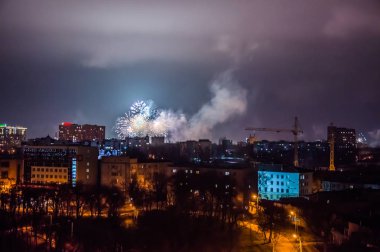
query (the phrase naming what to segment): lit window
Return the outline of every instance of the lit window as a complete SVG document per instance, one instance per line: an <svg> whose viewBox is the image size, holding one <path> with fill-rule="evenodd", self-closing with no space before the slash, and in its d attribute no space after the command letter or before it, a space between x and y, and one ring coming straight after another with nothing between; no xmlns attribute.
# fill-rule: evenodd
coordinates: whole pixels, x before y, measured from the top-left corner
<svg viewBox="0 0 380 252"><path fill-rule="evenodd" d="M226 171L225 174L226 176L230 175L230 172Z"/></svg>

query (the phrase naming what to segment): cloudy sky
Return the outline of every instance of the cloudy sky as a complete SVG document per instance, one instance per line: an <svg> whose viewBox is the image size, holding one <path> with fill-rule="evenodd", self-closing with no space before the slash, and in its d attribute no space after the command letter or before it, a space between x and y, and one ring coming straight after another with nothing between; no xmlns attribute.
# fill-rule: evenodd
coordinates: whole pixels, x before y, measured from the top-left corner
<svg viewBox="0 0 380 252"><path fill-rule="evenodd" d="M326 139L326 126L331 122L339 126L351 127L366 134L374 144L380 139L380 1L258 1L248 0L226 1L222 0L166 1L69 1L33 1L1 0L0 5L0 121L29 127L29 137L39 137L56 133L59 122L66 121L106 125L108 138L114 136L112 128L118 116L122 115L136 99L152 99L161 107L186 114L190 118L199 115L215 98L210 88L221 73L231 70L234 85L244 93L247 105L243 110L230 110L227 105L235 106L236 100L227 101L219 110L230 111L228 116L214 123L204 136L214 139L223 136L239 141L248 134L243 130L247 126L290 128L294 115L299 117L304 133L303 140ZM286 139L287 135L257 134L259 138Z"/></svg>

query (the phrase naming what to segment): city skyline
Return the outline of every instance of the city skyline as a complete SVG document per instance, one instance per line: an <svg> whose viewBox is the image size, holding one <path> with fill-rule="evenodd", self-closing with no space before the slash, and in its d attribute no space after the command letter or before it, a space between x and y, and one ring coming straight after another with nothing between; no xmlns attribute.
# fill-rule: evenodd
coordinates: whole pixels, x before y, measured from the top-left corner
<svg viewBox="0 0 380 252"><path fill-rule="evenodd" d="M212 127L206 130L202 138L216 139L225 136L236 141L244 138L250 133L243 130L246 126L281 128L291 128L294 116L298 116L305 134L301 140L326 139L326 127L332 122L338 126L353 128L366 134L370 143L375 144L380 142L380 118L378 94L380 55L379 4L375 1L339 1L307 3L300 1L266 3L257 1L234 4L224 1L208 1L197 4L164 1L157 3L114 2L110 4L94 1L91 9L88 2L52 2L23 3L19 1L6 1L0 5L0 52L2 59L0 63L0 79L3 92L0 109L1 122L28 127L28 138L42 137L55 134L61 121L70 121L80 124L106 125L106 137L114 137L113 128L118 117L122 116L134 101L152 99L160 108L184 114L188 119L205 117L202 108L216 108L210 111L227 111L223 120L209 122ZM218 93L209 89L220 74L231 71L230 82L220 85L228 91L240 88L243 102L239 110L229 110L231 103L212 103ZM271 140L292 139L287 134L282 135L258 133L258 138Z"/></svg>

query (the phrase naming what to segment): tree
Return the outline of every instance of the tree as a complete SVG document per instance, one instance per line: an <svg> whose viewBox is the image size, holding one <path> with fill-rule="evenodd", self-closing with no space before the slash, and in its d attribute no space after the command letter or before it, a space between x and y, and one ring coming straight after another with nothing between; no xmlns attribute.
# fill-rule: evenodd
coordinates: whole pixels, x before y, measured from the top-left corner
<svg viewBox="0 0 380 252"><path fill-rule="evenodd" d="M273 202L269 201L262 200L261 203L261 210L259 210L258 215L258 224L260 229L263 233L266 240L266 232L269 231L269 236L268 241L271 242L273 235L273 233L280 233L280 232L285 226L289 224L287 220L288 220L288 217L286 213L285 209L275 206Z"/></svg>
<svg viewBox="0 0 380 252"><path fill-rule="evenodd" d="M144 206L144 194L143 190L139 187L136 176L133 176L131 181L128 187L128 193L130 198L135 206L139 208Z"/></svg>
<svg viewBox="0 0 380 252"><path fill-rule="evenodd" d="M85 205L84 190L83 183L80 182L79 181L73 189L74 202L75 202L76 217L77 219L80 217L81 217L83 211L81 211L83 207L84 203Z"/></svg>
<svg viewBox="0 0 380 252"><path fill-rule="evenodd" d="M110 187L112 188L107 188L106 199L107 204L108 208L108 216L109 218L114 217L118 217L119 215L119 209L124 205L125 201L125 197L123 193L117 188L115 187Z"/></svg>
<svg viewBox="0 0 380 252"><path fill-rule="evenodd" d="M167 201L167 179L165 175L161 173L154 173L153 178L152 185L153 183L153 190L152 192L153 198L156 203L156 208L159 209L159 203L161 203L161 205Z"/></svg>

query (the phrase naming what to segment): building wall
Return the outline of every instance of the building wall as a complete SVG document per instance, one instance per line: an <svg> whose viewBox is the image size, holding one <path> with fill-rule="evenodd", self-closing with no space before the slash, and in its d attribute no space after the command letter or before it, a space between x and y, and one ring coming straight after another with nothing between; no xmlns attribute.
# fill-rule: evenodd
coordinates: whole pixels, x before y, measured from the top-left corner
<svg viewBox="0 0 380 252"><path fill-rule="evenodd" d="M59 140L70 141L74 142L89 141L103 141L105 138L105 126L92 125L86 124L82 125L70 123L69 122L65 122L60 125L59 126L59 135L58 133Z"/></svg>
<svg viewBox="0 0 380 252"><path fill-rule="evenodd" d="M24 182L31 183L47 183L49 180L39 180L41 177L37 180L36 174L35 172L35 177L32 177L33 169L39 167L41 172L42 167L46 172L46 169L55 168L67 168L67 183L71 184L75 186L77 182L81 182L85 185L96 185L98 178L98 149L95 147L73 146L24 146ZM57 180L63 182L64 177L59 180L59 176ZM44 175L44 179L47 174L40 173L40 175ZM49 178L50 180L50 173Z"/></svg>
<svg viewBox="0 0 380 252"><path fill-rule="evenodd" d="M15 153L15 148L21 146L22 141L25 141L27 128L15 126L9 126L5 124L0 124L0 153L2 153L7 152L12 154Z"/></svg>
<svg viewBox="0 0 380 252"><path fill-rule="evenodd" d="M328 181L324 180L321 184L322 184L322 191L341 191L353 189L367 189L380 190L380 184L360 183L353 183L334 181Z"/></svg>
<svg viewBox="0 0 380 252"><path fill-rule="evenodd" d="M328 141L332 141L330 140L334 138L335 161L335 164L339 165L340 164L352 164L356 162L356 133L355 129L352 129L340 127L331 126L328 127Z"/></svg>
<svg viewBox="0 0 380 252"><path fill-rule="evenodd" d="M307 173L301 173L299 174L300 182L300 196L305 196L313 193L313 173L311 172Z"/></svg>
<svg viewBox="0 0 380 252"><path fill-rule="evenodd" d="M58 167L36 166L32 166L31 175L31 183L54 183L61 184L68 183L68 173L69 167Z"/></svg>
<svg viewBox="0 0 380 252"><path fill-rule="evenodd" d="M100 181L101 185L106 186L114 186L125 192L127 191L129 185L133 178L136 178L139 185L148 189L152 186L152 182L154 178L154 174L158 173L165 174L165 176L170 176L171 172L169 167L171 163L165 162L154 162L138 163L136 159L131 158L127 157L122 157L113 156L109 157L102 157L100 167Z"/></svg>
<svg viewBox="0 0 380 252"><path fill-rule="evenodd" d="M166 176L171 176L179 171L183 171L189 174L204 174L210 172L215 173L220 176L220 182L215 186L220 186L226 188L234 185L228 184L229 179L224 180L223 177L228 177L234 179L237 194L236 197L237 202L248 205L248 202L250 197L250 193L252 186L252 182L249 177L251 176L249 167L245 168L213 167L198 167L188 166L190 167L182 166L171 166L166 170L170 173Z"/></svg>
<svg viewBox="0 0 380 252"><path fill-rule="evenodd" d="M99 169L98 156L99 152L97 147L90 147L78 146L80 147L76 147L77 153L76 162L77 160L77 180L86 185L95 185L98 183L99 175Z"/></svg>
<svg viewBox="0 0 380 252"><path fill-rule="evenodd" d="M273 200L279 200L280 198L295 197L299 197L300 195L299 177L299 173L291 172L284 172L262 171L258 171L258 190L260 198L264 199Z"/></svg>
<svg viewBox="0 0 380 252"><path fill-rule="evenodd" d="M22 173L22 166L23 162L22 159L0 159L0 189L1 191L5 191L9 190L11 186L15 185L18 182L20 182L20 178Z"/></svg>
<svg viewBox="0 0 380 252"><path fill-rule="evenodd" d="M121 157L114 156L110 157L104 157L101 159L100 172L100 182L102 186L115 186L122 190L122 191L126 192L126 191L131 180L133 171L137 170L137 159L132 159L128 157Z"/></svg>

